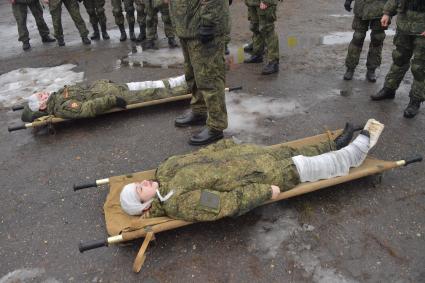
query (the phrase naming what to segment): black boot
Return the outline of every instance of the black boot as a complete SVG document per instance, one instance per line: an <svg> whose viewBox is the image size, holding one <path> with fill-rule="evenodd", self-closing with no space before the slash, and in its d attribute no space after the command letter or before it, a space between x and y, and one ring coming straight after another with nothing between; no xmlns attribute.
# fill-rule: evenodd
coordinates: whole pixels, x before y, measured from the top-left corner
<svg viewBox="0 0 425 283"><path fill-rule="evenodd" d="M144 44L143 45L143 50L155 49L155 45L153 40L146 40Z"/></svg>
<svg viewBox="0 0 425 283"><path fill-rule="evenodd" d="M205 127L203 130L196 134L192 136L188 143L191 145L206 145L223 138L223 131L219 131L211 129Z"/></svg>
<svg viewBox="0 0 425 283"><path fill-rule="evenodd" d="M146 39L146 26L144 25L139 25L140 29L140 31L139 35L137 39L138 42L142 42L143 41Z"/></svg>
<svg viewBox="0 0 425 283"><path fill-rule="evenodd" d="M354 75L354 69L347 68L347 70L343 77L344 80L352 80Z"/></svg>
<svg viewBox="0 0 425 283"><path fill-rule="evenodd" d="M119 29L121 34L120 39L120 41L124 41L128 38L127 37L124 25L119 25Z"/></svg>
<svg viewBox="0 0 425 283"><path fill-rule="evenodd" d="M346 124L343 131L339 136L335 138L334 142L336 146L337 149L340 149L348 145L353 137L355 130L354 126L350 123L346 123Z"/></svg>
<svg viewBox="0 0 425 283"><path fill-rule="evenodd" d="M253 44L252 42L250 43L244 47L244 52L249 53L253 52Z"/></svg>
<svg viewBox="0 0 425 283"><path fill-rule="evenodd" d="M168 39L168 44L170 48L174 48L178 47L178 45L176 41L175 42L175 38L171 37L169 38Z"/></svg>
<svg viewBox="0 0 425 283"><path fill-rule="evenodd" d="M244 63L259 63L263 62L263 56L261 55L252 55L251 57L245 60L244 59Z"/></svg>
<svg viewBox="0 0 425 283"><path fill-rule="evenodd" d="M225 46L225 55L229 55L230 53L227 43Z"/></svg>
<svg viewBox="0 0 425 283"><path fill-rule="evenodd" d="M129 36L131 41L136 41L136 37L134 31L134 23L130 23L132 24L129 24Z"/></svg>
<svg viewBox="0 0 425 283"><path fill-rule="evenodd" d="M275 60L276 61L271 61L265 66L264 67L262 71L262 75L269 75L275 73L277 73L279 70L279 62Z"/></svg>
<svg viewBox="0 0 425 283"><path fill-rule="evenodd" d="M94 24L92 25L93 29L93 33L91 37L89 38L92 40L100 40L100 36L98 24Z"/></svg>
<svg viewBox="0 0 425 283"><path fill-rule="evenodd" d="M101 28L102 38L105 40L109 40L110 38L109 34L107 32L106 23L102 23L100 24Z"/></svg>
<svg viewBox="0 0 425 283"><path fill-rule="evenodd" d="M28 51L31 47L30 42L29 44L29 40L26 40L22 42L22 48L24 51Z"/></svg>
<svg viewBox="0 0 425 283"><path fill-rule="evenodd" d="M191 111L183 115L179 116L175 119L175 126L180 127L185 127L193 125L205 125L207 118L206 114L200 114L194 113Z"/></svg>
<svg viewBox="0 0 425 283"><path fill-rule="evenodd" d="M82 41L84 45L90 45L91 43L90 39L86 36L84 36L83 38L82 36Z"/></svg>
<svg viewBox="0 0 425 283"><path fill-rule="evenodd" d="M387 99L394 99L395 97L395 90L390 89L386 87L383 87L378 93L371 95L371 99L375 101L377 101Z"/></svg>
<svg viewBox="0 0 425 283"><path fill-rule="evenodd" d="M47 34L48 35L42 36L42 42L45 43L49 43L54 42L57 40L51 37L51 36Z"/></svg>
<svg viewBox="0 0 425 283"><path fill-rule="evenodd" d="M62 47L65 46L65 42L63 37L61 37L57 38L57 40L58 46Z"/></svg>
<svg viewBox="0 0 425 283"><path fill-rule="evenodd" d="M420 104L423 102L415 98L410 98L409 104L408 105L404 111L404 117L407 118L411 118L415 117L418 113L420 108Z"/></svg>
<svg viewBox="0 0 425 283"><path fill-rule="evenodd" d="M377 78L376 77L375 70L369 69L368 68L366 75L366 77L369 82L374 82L372 83L376 82Z"/></svg>

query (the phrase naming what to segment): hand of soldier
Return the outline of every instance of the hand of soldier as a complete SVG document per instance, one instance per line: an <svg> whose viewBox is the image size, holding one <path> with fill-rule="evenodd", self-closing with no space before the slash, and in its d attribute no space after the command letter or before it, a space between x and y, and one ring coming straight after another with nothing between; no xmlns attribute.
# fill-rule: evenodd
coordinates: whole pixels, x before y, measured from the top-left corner
<svg viewBox="0 0 425 283"><path fill-rule="evenodd" d="M385 15L385 13L381 19L381 26L384 27L388 27L390 23L390 17L389 15Z"/></svg>
<svg viewBox="0 0 425 283"><path fill-rule="evenodd" d="M267 9L268 7L268 5L263 2L260 2L260 9L263 10Z"/></svg>
<svg viewBox="0 0 425 283"><path fill-rule="evenodd" d="M280 188L278 186L272 185L271 186L272 191L272 195L271 199L276 199L280 193Z"/></svg>
<svg viewBox="0 0 425 283"><path fill-rule="evenodd" d="M214 27L212 26L204 26L202 25L199 30L199 34L200 40L203 44L205 44L213 40L214 38Z"/></svg>
<svg viewBox="0 0 425 283"><path fill-rule="evenodd" d="M45 4L49 4L49 0L43 0L44 5Z"/></svg>
<svg viewBox="0 0 425 283"><path fill-rule="evenodd" d="M352 0L346 0L344 4L344 5L346 11L351 12L352 8L351 9L351 4Z"/></svg>
<svg viewBox="0 0 425 283"><path fill-rule="evenodd" d="M420 34L420 35L424 37L425 37L425 31Z"/></svg>
<svg viewBox="0 0 425 283"><path fill-rule="evenodd" d="M126 109L127 103L124 99L120 97L116 97L116 106L120 108Z"/></svg>

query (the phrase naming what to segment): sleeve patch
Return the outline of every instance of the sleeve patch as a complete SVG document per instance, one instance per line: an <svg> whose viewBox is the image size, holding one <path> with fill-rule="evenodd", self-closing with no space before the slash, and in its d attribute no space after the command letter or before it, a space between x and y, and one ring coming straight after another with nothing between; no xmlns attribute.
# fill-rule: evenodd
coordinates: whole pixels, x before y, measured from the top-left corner
<svg viewBox="0 0 425 283"><path fill-rule="evenodd" d="M215 193L208 191L202 191L201 194L199 203L200 207L200 208L217 213L219 212L220 208L220 200L219 196Z"/></svg>

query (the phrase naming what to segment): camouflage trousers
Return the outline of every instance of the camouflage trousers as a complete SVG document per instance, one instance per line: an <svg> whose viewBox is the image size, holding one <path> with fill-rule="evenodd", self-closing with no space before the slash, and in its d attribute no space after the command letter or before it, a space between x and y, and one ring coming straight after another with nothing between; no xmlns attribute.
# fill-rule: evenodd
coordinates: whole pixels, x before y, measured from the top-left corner
<svg viewBox="0 0 425 283"><path fill-rule="evenodd" d="M348 69L354 70L358 64L361 53L366 35L367 32L370 26L371 32L371 42L370 42L366 65L368 70L374 70L381 65L382 57L382 51L383 43L386 37L385 30L387 28L382 28L380 23L380 19L368 20L363 20L355 15L352 26L354 30L353 38L348 48L348 52L345 64Z"/></svg>
<svg viewBox="0 0 425 283"><path fill-rule="evenodd" d="M134 0L135 6L136 6L137 16L137 21L140 26L145 27L146 27L146 22L147 18L146 11L146 5L144 4L144 0ZM157 22L157 19L156 20Z"/></svg>
<svg viewBox="0 0 425 283"><path fill-rule="evenodd" d="M101 24L106 25L106 18L104 6L105 4L105 0L83 0L84 5L88 14L90 18L90 23L93 25Z"/></svg>
<svg viewBox="0 0 425 283"><path fill-rule="evenodd" d="M253 54L259 55L264 53L265 48L267 47L267 56L269 61L279 61L279 39L276 32L274 23L277 19L276 14L277 5L270 5L266 10L261 10L258 5L256 6L248 6L248 18L250 22L250 29L253 33Z"/></svg>
<svg viewBox="0 0 425 283"><path fill-rule="evenodd" d="M396 48L392 53L393 63L386 77L384 87L394 90L398 89L399 86L411 64L411 69L414 79L409 96L420 100L421 101L425 101L425 37L417 35L406 34L399 31L398 30L394 38L394 44Z"/></svg>
<svg viewBox="0 0 425 283"><path fill-rule="evenodd" d="M184 66L185 76L188 87L188 92L192 93L191 108L194 113L203 114L208 113L207 124L208 128L221 131L227 128L227 113L225 101L225 70L224 47L224 36L218 36L206 44L202 44L198 39L180 39L183 53L185 61Z"/></svg>
<svg viewBox="0 0 425 283"><path fill-rule="evenodd" d="M81 37L86 37L89 33L82 17L79 10L79 5L76 0L49 0L49 7L52 18L54 30L54 36L57 38L63 38L63 30L61 18L62 7L62 3L64 4L76 26L79 32Z"/></svg>
<svg viewBox="0 0 425 283"><path fill-rule="evenodd" d="M26 23L27 19L28 8L29 8L35 19L40 36L43 37L49 35L49 29L43 17L43 11L39 1L34 1L27 4L19 3L12 4L13 13L17 23L19 37L18 40L23 42L29 40L29 34Z"/></svg>
<svg viewBox="0 0 425 283"><path fill-rule="evenodd" d="M172 24L168 4L162 3L155 7L155 1L151 0L146 0L146 24L147 32L146 36L147 40L154 40L157 33L158 17L157 15L160 11L162 20L164 24L164 31L167 38L175 38L175 33L174 28Z"/></svg>

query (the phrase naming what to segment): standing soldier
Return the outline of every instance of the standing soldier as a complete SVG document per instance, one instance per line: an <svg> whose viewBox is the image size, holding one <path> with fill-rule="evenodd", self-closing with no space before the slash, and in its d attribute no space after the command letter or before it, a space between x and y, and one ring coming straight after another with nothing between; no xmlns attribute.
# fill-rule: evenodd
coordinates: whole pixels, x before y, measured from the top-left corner
<svg viewBox="0 0 425 283"><path fill-rule="evenodd" d="M352 25L354 31L353 38L349 46L345 65L346 63L347 70L343 78L346 80L352 80L356 66L358 65L360 56L366 35L369 28L371 29L371 40L366 64L367 68L366 78L370 82L376 82L375 70L381 65L383 43L386 36L385 31L388 27L382 27L380 23L380 18L382 17L382 13L386 0L355 0L354 11L354 19ZM351 2L354 0L346 0L344 5L346 10L350 13L351 9Z"/></svg>
<svg viewBox="0 0 425 283"><path fill-rule="evenodd" d="M137 13L137 21L139 25L140 31L137 41L141 42L145 40L146 38L146 8L144 2L144 0L135 0L136 9Z"/></svg>
<svg viewBox="0 0 425 283"><path fill-rule="evenodd" d="M154 41L157 31L158 18L157 16L158 12L161 12L161 17L164 24L164 30L165 34L168 39L168 44L170 48L174 48L178 46L175 40L175 34L173 26L171 20L169 9L169 0L145 0L146 15L147 33L146 38L147 40L144 46L145 49L154 49L155 47Z"/></svg>
<svg viewBox="0 0 425 283"><path fill-rule="evenodd" d="M275 73L279 71L279 40L275 30L274 22L275 22L277 18L276 16L277 0L245 0L245 2L248 7L248 18L250 22L250 28L253 33L253 45L252 56L244 61L246 63L259 63L263 62L263 55L266 47L267 49L268 64L263 68L262 73L263 75L267 75Z"/></svg>
<svg viewBox="0 0 425 283"><path fill-rule="evenodd" d="M54 34L59 46L65 46L65 42L64 40L62 23L61 18L62 4L64 4L76 26L79 32L82 39L83 44L89 45L92 42L88 38L89 31L88 31L84 21L81 16L79 9L79 5L77 0L43 0L47 3L49 3L49 7L52 18L54 30Z"/></svg>
<svg viewBox="0 0 425 283"><path fill-rule="evenodd" d="M90 23L92 24L93 30L94 31L92 36L91 37L92 40L99 40L100 38L100 34L98 25L100 25L103 39L106 40L110 39L106 29L106 18L104 6L105 4L105 0L83 0L84 5L88 14L90 17Z"/></svg>
<svg viewBox="0 0 425 283"><path fill-rule="evenodd" d="M50 32L48 27L44 20L43 15L43 11L39 1L37 0L11 0L12 7L13 13L17 23L19 37L18 40L22 42L23 46L23 50L29 50L31 47L29 41L29 33L26 25L27 13L27 9L29 8L34 17L43 43L52 42L56 39L51 38L49 34Z"/></svg>
<svg viewBox="0 0 425 283"><path fill-rule="evenodd" d="M126 41L127 37L124 24L124 19L122 7L122 2L124 2L124 7L129 28L129 36L131 41L136 41L136 37L134 32L135 20L135 9L134 4L135 0L110 0L113 7L113 14L115 18L115 22L119 28L121 34L120 41ZM145 33L142 19L144 18L144 12L142 9L143 13L139 16L138 12L138 22L140 26L140 32L141 34ZM137 8L137 1L136 6Z"/></svg>
<svg viewBox="0 0 425 283"><path fill-rule="evenodd" d="M393 63L385 80L384 86L378 93L371 96L372 100L394 99L396 91L409 68L411 62L411 69L414 79L409 95L410 99L409 103L404 112L404 118L413 118L419 111L420 105L425 99L425 0L389 0L384 7L384 15L381 20L382 26L387 27L390 23L390 17L398 14L396 34L394 38L394 44L396 48L392 53Z"/></svg>
<svg viewBox="0 0 425 283"><path fill-rule="evenodd" d="M170 10L176 32L180 40L185 61L184 64L185 76L189 92L192 93L191 112L176 118L175 125L181 127L198 124L207 124L201 132L192 136L189 143L193 145L201 145L210 143L219 139L223 138L223 130L227 128L227 112L225 102L225 94L224 90L225 78L224 37L228 31L229 19L229 1L199 0L170 0Z"/></svg>

